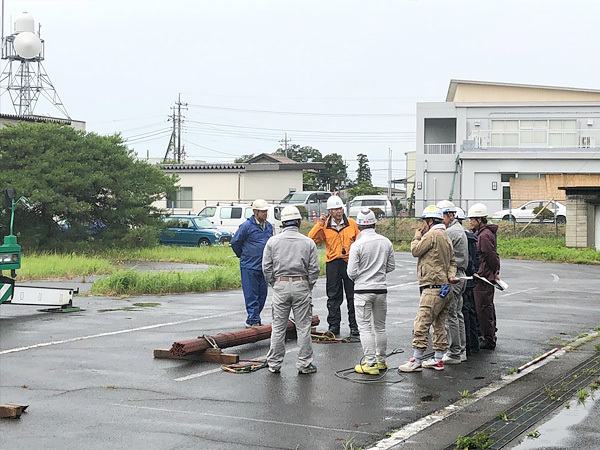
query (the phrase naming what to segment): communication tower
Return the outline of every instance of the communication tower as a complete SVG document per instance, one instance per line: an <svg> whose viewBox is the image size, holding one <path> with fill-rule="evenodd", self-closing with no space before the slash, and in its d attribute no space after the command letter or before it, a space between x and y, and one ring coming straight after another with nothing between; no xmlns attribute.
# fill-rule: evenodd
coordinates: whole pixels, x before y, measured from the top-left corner
<svg viewBox="0 0 600 450"><path fill-rule="evenodd" d="M34 115L33 111L41 94L54 105L66 118L71 119L42 64L45 54L45 41L41 39L39 27L36 35L34 20L26 11L16 17L14 24L14 33L5 37L2 30L2 54L1 58L8 61L0 77L0 87L3 94L8 91L16 114L22 116Z"/></svg>

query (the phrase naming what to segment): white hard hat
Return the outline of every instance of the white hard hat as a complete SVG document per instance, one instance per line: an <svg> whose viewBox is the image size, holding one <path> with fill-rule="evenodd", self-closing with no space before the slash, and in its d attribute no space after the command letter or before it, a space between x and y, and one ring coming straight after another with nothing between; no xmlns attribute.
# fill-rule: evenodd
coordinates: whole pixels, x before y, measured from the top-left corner
<svg viewBox="0 0 600 450"><path fill-rule="evenodd" d="M269 206L267 202L265 200L261 199L256 199L252 204L252 209L255 210L265 211L268 210Z"/></svg>
<svg viewBox="0 0 600 450"><path fill-rule="evenodd" d="M422 219L431 218L436 218L442 220L443 220L443 214L442 210L434 205L430 205L424 209L421 217Z"/></svg>
<svg viewBox="0 0 600 450"><path fill-rule="evenodd" d="M488 212L487 208L484 204L480 203L478 203L471 206L468 211L468 217L471 218L477 218L486 217L488 216Z"/></svg>
<svg viewBox="0 0 600 450"><path fill-rule="evenodd" d="M439 202L438 202L436 206L441 209L443 213L452 212L456 212L456 207L451 201L447 200L443 200Z"/></svg>
<svg viewBox="0 0 600 450"><path fill-rule="evenodd" d="M284 208L281 212L281 221L284 222L288 222L286 221L301 219L301 215L297 207L293 206L294 205L289 205Z"/></svg>
<svg viewBox="0 0 600 450"><path fill-rule="evenodd" d="M327 200L327 210L332 209L343 208L344 206L343 202L340 197L336 195L331 195Z"/></svg>
<svg viewBox="0 0 600 450"><path fill-rule="evenodd" d="M357 215L357 225L360 226L367 226L372 225L376 223L376 218L374 213L371 209L365 208L361 210L360 210Z"/></svg>
<svg viewBox="0 0 600 450"><path fill-rule="evenodd" d="M463 209L459 207L457 207L456 210L456 217L458 220L462 220L466 219L466 217L465 213Z"/></svg>

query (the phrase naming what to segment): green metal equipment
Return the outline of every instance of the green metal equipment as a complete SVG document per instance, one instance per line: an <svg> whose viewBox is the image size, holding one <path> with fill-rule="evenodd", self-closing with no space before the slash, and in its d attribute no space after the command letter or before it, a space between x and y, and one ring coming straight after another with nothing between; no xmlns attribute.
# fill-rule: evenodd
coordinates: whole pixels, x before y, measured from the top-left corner
<svg viewBox="0 0 600 450"><path fill-rule="evenodd" d="M8 187L5 191L6 208L10 208L11 213L9 235L4 237L4 242L0 247L0 304L17 304L26 305L57 306L61 307L50 311L68 312L79 311L80 309L72 305L73 294L79 291L72 289L26 286L16 286L14 280L17 276L16 271L21 268L21 247L17 242L17 238L13 233L15 206L20 202L28 205L26 197L21 197L16 200L17 194L15 189ZM4 276L3 271L10 270L10 277Z"/></svg>

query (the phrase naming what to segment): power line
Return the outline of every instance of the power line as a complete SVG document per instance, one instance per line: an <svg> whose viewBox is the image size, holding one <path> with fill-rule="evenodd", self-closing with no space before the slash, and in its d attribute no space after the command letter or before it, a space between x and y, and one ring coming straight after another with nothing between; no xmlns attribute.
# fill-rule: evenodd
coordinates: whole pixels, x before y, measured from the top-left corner
<svg viewBox="0 0 600 450"><path fill-rule="evenodd" d="M193 123L205 125L209 125L226 127L259 130L272 131L281 133L282 132L313 133L343 134L392 134L403 134L416 135L416 132L412 131L403 132L401 131L338 131L316 130L308 130L286 129L274 128L252 127L247 126L223 124L190 120L187 120L188 123Z"/></svg>
<svg viewBox="0 0 600 450"><path fill-rule="evenodd" d="M194 146L207 150L217 153L236 157L241 155L237 155L224 152L209 148L195 143L186 139L183 141Z"/></svg>
<svg viewBox="0 0 600 450"><path fill-rule="evenodd" d="M189 107L199 108L242 112L249 113L284 115L318 116L343 117L416 117L414 113L409 114L403 113L322 113L279 111L233 108L190 104Z"/></svg>
<svg viewBox="0 0 600 450"><path fill-rule="evenodd" d="M141 133L128 136L124 136L124 138L128 140L130 139L134 139L134 140L139 137L143 137L157 132L170 131L170 129L168 128L161 128L163 129L153 130Z"/></svg>

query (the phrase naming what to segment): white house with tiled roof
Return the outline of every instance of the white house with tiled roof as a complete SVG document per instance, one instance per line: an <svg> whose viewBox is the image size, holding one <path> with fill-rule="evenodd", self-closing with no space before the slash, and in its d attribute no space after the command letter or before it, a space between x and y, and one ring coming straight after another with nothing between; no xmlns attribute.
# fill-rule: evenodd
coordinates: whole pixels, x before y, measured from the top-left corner
<svg viewBox="0 0 600 450"><path fill-rule="evenodd" d="M515 183L520 179L543 179L548 174L588 174L593 177L600 174L600 90L474 81L451 80L445 102L417 103L417 139L415 168L415 214L419 216L425 206L450 197L465 209L475 202L485 202L490 213L502 209L519 205L534 198L511 198L511 179ZM557 189L555 194L557 199L564 198L564 192Z"/></svg>
<svg viewBox="0 0 600 450"><path fill-rule="evenodd" d="M206 205L221 202L233 202L238 203L251 202L257 198L261 198L273 203L277 203L291 192L303 190L303 170L324 168L324 163L300 163L280 155L263 153L243 163L207 164L209 163L163 164L157 165L168 174L175 174L179 177L178 190L167 199L156 203L155 206L177 213L197 213Z"/></svg>

